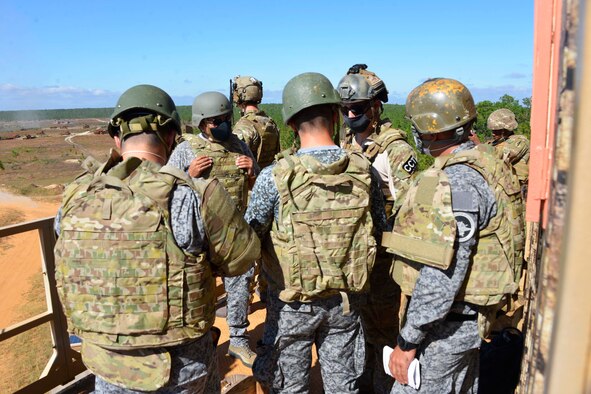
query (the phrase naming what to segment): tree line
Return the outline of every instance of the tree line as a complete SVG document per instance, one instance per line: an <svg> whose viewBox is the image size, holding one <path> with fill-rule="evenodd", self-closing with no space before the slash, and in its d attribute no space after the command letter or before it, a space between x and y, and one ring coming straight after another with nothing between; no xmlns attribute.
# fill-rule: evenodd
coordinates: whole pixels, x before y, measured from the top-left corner
<svg viewBox="0 0 591 394"><path fill-rule="evenodd" d="M531 111L531 98L525 98L520 101L511 96L506 94L494 102L486 100L476 104L478 116L474 128L482 142L492 138L492 134L486 127L486 120L493 111L502 108L507 108L514 112L519 126L515 133L526 135L529 139L531 131L529 122ZM0 111L0 121L51 120L94 118L109 118L114 108L82 108L80 109L65 109L25 111ZM414 147L414 141L410 132L411 124L405 117L405 106L398 104L385 104L383 116L389 118L392 123L392 127L406 131L408 142ZM276 121L281 131L281 146L285 149L291 147L294 141L293 133L283 122L281 112L281 104L261 104L260 108ZM183 124L191 124L191 106L178 106L177 108ZM428 167L432 162L432 157L425 155L419 154L419 165L421 169ZM235 108L234 115L235 120L239 119L238 109Z"/></svg>

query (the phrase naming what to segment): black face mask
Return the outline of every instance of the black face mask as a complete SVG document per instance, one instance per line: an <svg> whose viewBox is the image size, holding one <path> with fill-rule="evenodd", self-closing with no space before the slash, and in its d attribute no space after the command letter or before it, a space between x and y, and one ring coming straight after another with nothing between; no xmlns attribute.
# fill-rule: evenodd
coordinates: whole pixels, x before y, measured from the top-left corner
<svg viewBox="0 0 591 394"><path fill-rule="evenodd" d="M367 115L364 114L353 118L349 118L348 116L343 116L344 121L347 126L355 133L360 133L365 131L370 124L371 120Z"/></svg>
<svg viewBox="0 0 591 394"><path fill-rule="evenodd" d="M226 141L230 136L232 132L231 124L229 120L222 122L216 127L210 129L211 135L212 133L213 138L219 141Z"/></svg>

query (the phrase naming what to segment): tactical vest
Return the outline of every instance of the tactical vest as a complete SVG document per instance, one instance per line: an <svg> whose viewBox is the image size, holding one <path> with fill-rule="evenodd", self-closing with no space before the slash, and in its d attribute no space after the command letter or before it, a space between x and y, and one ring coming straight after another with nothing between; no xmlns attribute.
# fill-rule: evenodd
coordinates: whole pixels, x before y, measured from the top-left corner
<svg viewBox="0 0 591 394"><path fill-rule="evenodd" d="M235 128L246 127L254 129L261 139L256 151L251 148L256 156L257 163L261 169L269 165L273 162L275 155L280 152L280 132L275 122L262 111L248 111L238 122Z"/></svg>
<svg viewBox="0 0 591 394"><path fill-rule="evenodd" d="M62 207L61 231L55 247L58 292L67 317L69 330L89 342L110 349L146 348L180 344L204 335L213 324L215 282L205 253L194 255L184 252L177 246L170 227L168 203L171 191L175 186L189 180L177 169L131 158L113 167L110 160L92 175L88 174L75 181L66 190ZM201 182L200 196L211 182Z"/></svg>
<svg viewBox="0 0 591 394"><path fill-rule="evenodd" d="M198 135L184 134L185 140L189 142L196 156L208 156L213 159L213 163L211 167L200 176L205 179L217 178L220 181L235 203L239 212L244 213L246 209L248 196L248 181L246 171L236 166L236 159L240 156L245 154L238 138L232 133L229 139L223 143L215 142L205 139Z"/></svg>
<svg viewBox="0 0 591 394"><path fill-rule="evenodd" d="M374 263L376 251L376 243L372 235L372 221L370 211L370 176L369 163L360 154L350 154L331 164L323 164L311 156L288 155L278 161L272 172L280 197L280 211L271 231L274 249L282 269L284 288L279 294L283 301L309 301L313 299L331 296L340 292L355 293L367 291L369 286L368 278Z"/></svg>
<svg viewBox="0 0 591 394"><path fill-rule="evenodd" d="M486 146L477 148L436 158L433 166L419 175L417 179L410 188L396 218L392 233L384 235L383 245L388 247L388 251L395 254L394 277L405 295L411 295L419 273L420 263L444 269L448 268L455 254L454 245L456 238L457 225L452 207L451 192L448 178L443 169L447 166L464 163L480 173L494 192L497 206L497 213L479 234L476 250L469 271L456 299L482 306L498 305L504 295L513 293L517 290L521 272L524 244L522 213L522 205L519 183L508 164L494 157Z"/></svg>
<svg viewBox="0 0 591 394"><path fill-rule="evenodd" d="M362 149L358 144L354 143L354 133L348 133L342 144L342 148L350 152L361 152L363 151L364 156L373 164L378 155L384 153L392 143L402 140L406 142L406 134L404 131L392 128L390 120L384 119L379 126L380 130L379 134L373 133L367 138L372 141L364 151ZM388 218L392 216L394 203L395 203L394 198L391 194L388 183L380 182L384 199L386 214Z"/></svg>
<svg viewBox="0 0 591 394"><path fill-rule="evenodd" d="M529 142L526 136L514 134L494 145L495 148L499 157L508 162L513 166L521 184L526 183L528 178L528 165L530 153Z"/></svg>

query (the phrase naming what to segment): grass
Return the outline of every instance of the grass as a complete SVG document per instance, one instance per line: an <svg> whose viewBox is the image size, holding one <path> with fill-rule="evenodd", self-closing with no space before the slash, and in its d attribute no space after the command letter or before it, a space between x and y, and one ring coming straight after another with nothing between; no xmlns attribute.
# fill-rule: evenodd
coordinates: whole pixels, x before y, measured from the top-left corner
<svg viewBox="0 0 591 394"><path fill-rule="evenodd" d="M0 393L11 393L28 384L37 380L48 362L52 352L52 345L50 327L49 322L0 343L0 352L3 356L0 364L3 370L0 376ZM26 291L24 305L20 306L18 312L18 320L21 321L43 312L47 309L44 290L43 277L40 272L32 278Z"/></svg>

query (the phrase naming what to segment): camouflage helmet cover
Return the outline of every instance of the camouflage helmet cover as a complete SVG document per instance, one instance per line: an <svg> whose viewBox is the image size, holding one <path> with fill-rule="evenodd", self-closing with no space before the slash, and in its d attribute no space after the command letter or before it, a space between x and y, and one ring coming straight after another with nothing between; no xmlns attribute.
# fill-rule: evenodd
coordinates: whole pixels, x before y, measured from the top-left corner
<svg viewBox="0 0 591 394"><path fill-rule="evenodd" d="M497 130L504 130L513 131L517 128L518 124L515 117L514 113L508 109L503 108L493 111L487 119L487 128L494 131Z"/></svg>
<svg viewBox="0 0 591 394"><path fill-rule="evenodd" d="M262 82L251 76L236 76L233 81L232 86L232 99L234 103L239 104L246 102L252 102L258 105L261 101L263 96Z"/></svg>
<svg viewBox="0 0 591 394"><path fill-rule="evenodd" d="M143 84L132 87L127 90L120 96L112 114L107 128L111 138L119 132L119 124L118 119L122 118L129 121L129 115L134 114L142 115L151 114L160 115L171 120L177 133L181 134L181 120L173 100L164 90L152 85Z"/></svg>
<svg viewBox="0 0 591 394"><path fill-rule="evenodd" d="M196 97L192 105L192 124L194 127L198 127L203 119L224 115L232 112L232 107L230 102L226 96L221 93L213 91L205 92Z"/></svg>
<svg viewBox="0 0 591 394"><path fill-rule="evenodd" d="M284 123L287 124L292 117L299 112L307 108L318 105L328 104L339 105L341 101L340 97L329 80L323 74L312 72L307 72L296 76L289 80L284 88L282 96L282 114Z"/></svg>
<svg viewBox="0 0 591 394"><path fill-rule="evenodd" d="M472 95L465 85L454 79L442 78L434 78L426 81L411 91L406 100L406 115L417 132L424 134L434 134L458 129L476 118L477 114L475 104Z"/></svg>

